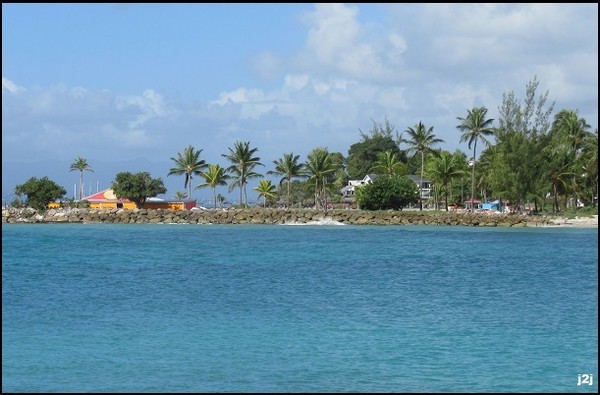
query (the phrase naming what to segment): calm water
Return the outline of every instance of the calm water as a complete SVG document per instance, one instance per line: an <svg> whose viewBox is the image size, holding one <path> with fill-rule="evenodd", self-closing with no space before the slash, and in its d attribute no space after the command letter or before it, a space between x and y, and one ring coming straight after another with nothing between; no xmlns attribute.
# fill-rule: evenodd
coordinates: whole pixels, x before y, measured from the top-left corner
<svg viewBox="0 0 600 395"><path fill-rule="evenodd" d="M565 392L598 392L598 229L530 228L525 229L413 226L125 225L121 224L2 225L2 390L13 392ZM593 385L577 385L579 374L593 374Z"/></svg>

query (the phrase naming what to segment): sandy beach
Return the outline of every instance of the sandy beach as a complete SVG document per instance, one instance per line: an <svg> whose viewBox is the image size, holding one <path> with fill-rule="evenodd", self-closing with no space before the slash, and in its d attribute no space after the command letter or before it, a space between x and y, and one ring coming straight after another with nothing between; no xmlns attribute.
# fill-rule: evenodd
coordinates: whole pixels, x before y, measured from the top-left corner
<svg viewBox="0 0 600 395"><path fill-rule="evenodd" d="M591 217L587 217L563 218L565 217L557 218L552 220L554 224L558 226L573 227L598 227L598 215L595 215Z"/></svg>

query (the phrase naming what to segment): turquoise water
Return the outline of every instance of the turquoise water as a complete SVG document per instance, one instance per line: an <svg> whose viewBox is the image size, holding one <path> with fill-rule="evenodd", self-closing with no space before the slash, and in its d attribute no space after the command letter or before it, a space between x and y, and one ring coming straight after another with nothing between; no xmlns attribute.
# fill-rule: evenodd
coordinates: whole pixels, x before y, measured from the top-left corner
<svg viewBox="0 0 600 395"><path fill-rule="evenodd" d="M2 224L2 391L8 392L598 392L598 229L437 227L431 226L353 226L58 224L21 225ZM579 374L593 374L593 385L577 385Z"/></svg>

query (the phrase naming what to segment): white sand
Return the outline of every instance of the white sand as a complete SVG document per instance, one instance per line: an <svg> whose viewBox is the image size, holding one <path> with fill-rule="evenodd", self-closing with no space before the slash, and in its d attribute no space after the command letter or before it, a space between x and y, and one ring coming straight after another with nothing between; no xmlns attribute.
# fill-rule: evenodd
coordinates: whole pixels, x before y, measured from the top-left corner
<svg viewBox="0 0 600 395"><path fill-rule="evenodd" d="M598 215L595 215L591 217L584 217L566 218L562 217L551 220L555 225L569 227L598 227Z"/></svg>

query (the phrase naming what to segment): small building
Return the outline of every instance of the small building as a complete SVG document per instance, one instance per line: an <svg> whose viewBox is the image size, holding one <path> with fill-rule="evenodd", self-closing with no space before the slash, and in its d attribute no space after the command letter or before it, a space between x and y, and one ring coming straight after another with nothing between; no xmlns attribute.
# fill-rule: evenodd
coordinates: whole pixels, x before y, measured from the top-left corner
<svg viewBox="0 0 600 395"><path fill-rule="evenodd" d="M408 175L409 178L416 184L420 191L420 198L424 201L428 200L430 198L430 194L432 186L432 182L429 180L425 178L421 178L420 176L416 175Z"/></svg>
<svg viewBox="0 0 600 395"><path fill-rule="evenodd" d="M133 202L126 198L117 198L112 189L107 189L84 198L86 200L90 203L90 208L103 209L112 209L116 208L131 209L135 209L137 205ZM192 200L184 201L168 201L156 198L149 198L142 207L145 209L170 209L177 210L190 209L196 206L196 202Z"/></svg>
<svg viewBox="0 0 600 395"><path fill-rule="evenodd" d="M360 186L371 184L378 176L377 174L368 174L361 180L349 180L347 185L343 187L340 191L342 198L342 202L347 203L353 203L355 200L355 187Z"/></svg>
<svg viewBox="0 0 600 395"><path fill-rule="evenodd" d="M472 198L467 200L464 203L464 207L471 210L481 209L482 207L481 208L482 201L477 199Z"/></svg>
<svg viewBox="0 0 600 395"><path fill-rule="evenodd" d="M501 208L501 204L499 200L495 200L491 202L486 202L482 203L482 209L486 211L502 211Z"/></svg>

